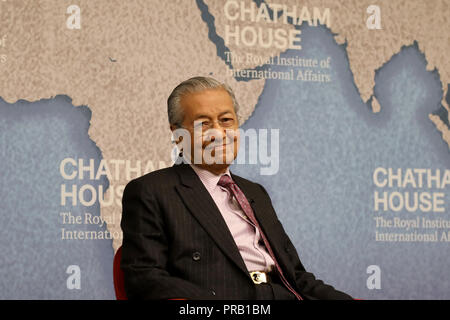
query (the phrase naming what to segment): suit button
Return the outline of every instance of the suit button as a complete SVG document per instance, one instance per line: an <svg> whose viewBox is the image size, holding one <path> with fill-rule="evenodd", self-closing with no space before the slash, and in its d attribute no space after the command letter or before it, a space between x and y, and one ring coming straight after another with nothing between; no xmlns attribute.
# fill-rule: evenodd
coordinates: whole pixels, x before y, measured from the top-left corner
<svg viewBox="0 0 450 320"><path fill-rule="evenodd" d="M198 252L194 252L192 256L192 259L195 261L199 261L201 257L200 253Z"/></svg>

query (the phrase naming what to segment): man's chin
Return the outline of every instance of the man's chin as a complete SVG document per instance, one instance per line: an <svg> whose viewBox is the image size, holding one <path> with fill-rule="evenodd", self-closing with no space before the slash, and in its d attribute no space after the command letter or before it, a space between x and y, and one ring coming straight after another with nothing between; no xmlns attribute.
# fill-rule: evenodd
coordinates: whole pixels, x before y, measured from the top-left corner
<svg viewBox="0 0 450 320"><path fill-rule="evenodd" d="M231 150L228 149L226 144L222 146L219 146L213 149L204 148L203 151L202 163L208 165L208 164L213 165L219 165L217 166L223 165L228 166L233 162L236 157L236 153Z"/></svg>
<svg viewBox="0 0 450 320"><path fill-rule="evenodd" d="M221 149L220 147L219 150L215 149L215 150L202 149L202 154L198 153L193 154L188 157L184 157L187 162L195 165L204 167L209 166L214 166L218 168L221 167L227 167L232 164L235 159L237 155L236 151L234 152L229 149L227 154L225 148Z"/></svg>
<svg viewBox="0 0 450 320"><path fill-rule="evenodd" d="M200 166L206 169L211 168L209 169L214 169L214 171L221 170L225 170L231 165L235 158L232 154L230 157L229 155L228 160L226 156L214 158L214 155L213 154L211 158L207 160L203 158L201 164L197 164Z"/></svg>

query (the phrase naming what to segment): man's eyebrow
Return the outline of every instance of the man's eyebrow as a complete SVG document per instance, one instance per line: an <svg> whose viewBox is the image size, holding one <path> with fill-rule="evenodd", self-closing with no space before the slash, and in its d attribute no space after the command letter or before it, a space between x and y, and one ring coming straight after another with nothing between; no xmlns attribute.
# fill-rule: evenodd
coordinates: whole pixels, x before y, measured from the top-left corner
<svg viewBox="0 0 450 320"><path fill-rule="evenodd" d="M198 115L194 118L197 119L202 118L206 118L210 119L211 117L208 115L201 114L199 115ZM231 113L233 112L229 111L225 111L221 113L217 116L219 117L224 115L228 113L232 114Z"/></svg>
<svg viewBox="0 0 450 320"><path fill-rule="evenodd" d="M207 119L211 118L207 115L206 115L200 114L202 115L198 115L194 118L196 119L201 118L209 118Z"/></svg>
<svg viewBox="0 0 450 320"><path fill-rule="evenodd" d="M228 113L232 114L231 113L233 112L229 111L225 111L221 113L220 112L219 116L222 116Z"/></svg>

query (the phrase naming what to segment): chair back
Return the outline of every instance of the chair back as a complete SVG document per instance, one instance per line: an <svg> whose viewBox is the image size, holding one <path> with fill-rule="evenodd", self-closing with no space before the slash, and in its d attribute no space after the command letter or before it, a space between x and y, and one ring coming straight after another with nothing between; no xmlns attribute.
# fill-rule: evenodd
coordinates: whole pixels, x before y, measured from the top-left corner
<svg viewBox="0 0 450 320"><path fill-rule="evenodd" d="M124 283L124 277L123 272L120 267L120 263L122 254L122 247L120 247L117 251L114 256L113 265L113 273L114 285L116 297L117 300L127 300L127 297L125 292Z"/></svg>

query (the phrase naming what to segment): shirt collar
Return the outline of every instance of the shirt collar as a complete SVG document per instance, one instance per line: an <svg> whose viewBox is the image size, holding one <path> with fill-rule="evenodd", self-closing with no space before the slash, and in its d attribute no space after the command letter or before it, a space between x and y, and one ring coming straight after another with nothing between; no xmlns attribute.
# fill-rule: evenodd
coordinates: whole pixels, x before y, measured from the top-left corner
<svg viewBox="0 0 450 320"><path fill-rule="evenodd" d="M227 168L225 173L218 175L215 174L205 169L204 169L192 164L190 164L191 168L193 169L200 179L206 188L210 193L216 188L219 181L222 176L226 174L230 176L231 177L230 173L229 168Z"/></svg>

